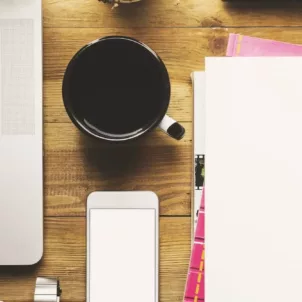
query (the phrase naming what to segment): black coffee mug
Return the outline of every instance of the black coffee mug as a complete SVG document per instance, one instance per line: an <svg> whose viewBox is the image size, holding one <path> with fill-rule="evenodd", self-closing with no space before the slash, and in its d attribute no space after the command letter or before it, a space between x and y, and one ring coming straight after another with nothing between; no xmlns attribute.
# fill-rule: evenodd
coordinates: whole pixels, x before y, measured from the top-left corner
<svg viewBox="0 0 302 302"><path fill-rule="evenodd" d="M170 100L170 82L167 70L164 64L157 54L145 44L131 38L125 37L114 36L103 38L90 43L77 52L70 62L65 73L62 90L64 103L68 115L76 126L85 133L102 140L119 142L126 141L139 137L157 127L161 129L172 137L179 140L184 136L185 130L182 126L166 114Z"/></svg>

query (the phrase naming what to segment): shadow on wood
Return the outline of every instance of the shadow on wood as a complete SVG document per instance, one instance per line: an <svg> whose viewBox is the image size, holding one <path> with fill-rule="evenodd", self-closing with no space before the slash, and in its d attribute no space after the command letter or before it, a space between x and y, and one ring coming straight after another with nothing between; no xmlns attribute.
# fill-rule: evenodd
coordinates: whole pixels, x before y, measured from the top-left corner
<svg viewBox="0 0 302 302"><path fill-rule="evenodd" d="M0 268L1 273L1 277L5 277L3 276L9 277L13 277L18 276L16 277L27 276L33 274L38 271L41 264L41 262L31 266L1 266L1 270Z"/></svg>
<svg viewBox="0 0 302 302"><path fill-rule="evenodd" d="M173 139L163 135L156 131L134 141L126 143L110 143L98 141L94 139L81 134L79 138L81 145L88 146L83 148L83 154L84 162L90 172L91 170L99 172L99 178L104 180L102 183L102 190L112 190L121 189L130 190L141 189L148 190L148 185L151 190L151 177L153 184L155 174L160 173L162 179L165 174L160 172L164 167L167 176L171 174L168 168L170 165L171 169L181 160L181 154L178 154L178 148L174 143ZM152 140L157 135L162 135L163 145L158 145L154 147L147 145L146 140ZM171 144L165 146L164 141L164 140L171 140ZM139 182L141 175L143 183Z"/></svg>

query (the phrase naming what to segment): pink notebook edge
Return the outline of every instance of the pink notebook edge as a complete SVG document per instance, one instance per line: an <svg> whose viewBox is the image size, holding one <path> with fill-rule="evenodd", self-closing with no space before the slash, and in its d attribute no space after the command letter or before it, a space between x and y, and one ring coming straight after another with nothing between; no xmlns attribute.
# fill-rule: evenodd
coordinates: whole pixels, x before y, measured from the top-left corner
<svg viewBox="0 0 302 302"><path fill-rule="evenodd" d="M192 272L196 273L197 272L191 270L191 265L193 261L193 249L195 244L201 244L201 242L204 246L204 239L202 240L196 238L196 233L200 232L204 233L204 224L197 224L196 230L194 236L194 241L192 245L190 258L185 287L183 299L183 302L202 301L204 300L204 290L196 294L195 298L194 299L186 297L191 285L190 282L190 278L189 278ZM204 215L205 194L205 190L203 190L201 201L200 212L201 210ZM203 276L202 281L201 279L200 283L203 283L203 286L200 286L204 288L204 278L205 273L204 271L204 267L203 265L203 269L201 272ZM198 230L198 226L201 229L203 230ZM198 218L199 221L199 217L202 217L200 215Z"/></svg>
<svg viewBox="0 0 302 302"><path fill-rule="evenodd" d="M288 55L302 55L302 45L291 43L256 37L250 36L234 33L230 33L229 36L226 52L226 56L232 57L235 56L244 56L253 55L255 49L260 50L260 48L262 53L256 56L264 56L269 55L274 53L271 52L278 50L280 56L283 52ZM245 47L247 43L248 47Z"/></svg>

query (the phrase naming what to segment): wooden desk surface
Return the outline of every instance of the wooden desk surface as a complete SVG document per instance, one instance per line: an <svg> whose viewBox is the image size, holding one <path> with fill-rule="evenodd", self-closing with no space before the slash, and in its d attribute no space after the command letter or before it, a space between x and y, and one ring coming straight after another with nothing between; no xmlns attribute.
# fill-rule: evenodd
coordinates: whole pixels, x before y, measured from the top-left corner
<svg viewBox="0 0 302 302"><path fill-rule="evenodd" d="M32 302L35 279L36 275L51 275L60 277L63 289L62 301L75 302L85 302L85 210L86 198L89 193L96 190L153 190L160 196L160 302L177 302L182 300L190 252L190 234L191 222L190 215L192 155L192 99L190 73L194 70L204 69L204 56L224 56L228 33L234 32L302 44L302 30L296 26L302 26L302 4L290 4L286 1L278 4L270 3L266 4L259 0L249 4L226 4L219 0L181 0L177 6L177 0L143 0L140 4L124 6L112 11L110 5L99 4L97 0L44 0L44 91L45 205L45 251L43 260L36 266L29 268L0 268L0 300L9 301ZM145 42L157 51L167 65L172 83L172 97L169 113L186 127L187 133L183 141L177 142L158 131L137 142L116 148L110 145L96 142L80 134L71 123L64 110L61 95L61 83L65 68L72 56L81 46L99 37L116 34L132 36Z"/></svg>

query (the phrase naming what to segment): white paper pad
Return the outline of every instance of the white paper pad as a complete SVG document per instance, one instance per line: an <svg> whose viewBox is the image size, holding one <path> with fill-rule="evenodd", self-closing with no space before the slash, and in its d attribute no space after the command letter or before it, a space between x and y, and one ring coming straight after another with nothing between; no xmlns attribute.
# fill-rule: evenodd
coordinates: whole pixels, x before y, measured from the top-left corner
<svg viewBox="0 0 302 302"><path fill-rule="evenodd" d="M207 58L206 63L206 225L206 265L206 302L302 302L302 131L302 58Z"/></svg>

